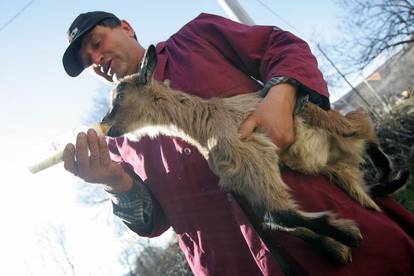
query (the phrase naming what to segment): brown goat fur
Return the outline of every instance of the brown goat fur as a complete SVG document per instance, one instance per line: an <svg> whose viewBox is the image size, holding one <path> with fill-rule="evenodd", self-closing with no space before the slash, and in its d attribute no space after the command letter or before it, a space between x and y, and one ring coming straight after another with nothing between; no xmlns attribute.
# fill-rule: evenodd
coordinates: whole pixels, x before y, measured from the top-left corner
<svg viewBox="0 0 414 276"><path fill-rule="evenodd" d="M365 184L362 171L359 169L359 165L364 162L364 154L367 143L379 144L372 124L367 113L362 110L353 111L343 116L338 112L334 110L325 111L315 105L308 103L303 109L299 116L295 117L296 142L288 149L281 153L281 162L291 168L306 174L323 174L327 176L363 206L380 211L379 207L371 198L368 194L368 189Z"/></svg>
<svg viewBox="0 0 414 276"><path fill-rule="evenodd" d="M292 169L308 174L324 174L335 179L341 187L364 206L380 210L365 191L362 175L357 167L363 160L363 152L366 141L375 140L375 135L366 113L362 111L355 111L347 118L334 111L325 111L310 103L306 104L302 113L295 117L296 142L286 150L276 154L279 150L263 132L257 131L246 141L241 141L238 136L237 128L253 111L261 99L256 93L244 94L228 98L216 98L204 100L170 88L164 84L154 81L149 85L138 87L134 82L138 77L124 80L122 92L125 96L122 107L122 112L117 112L116 122L110 125L123 133L134 131L136 140L140 129L149 126L161 126L158 130L159 134L177 136L195 145L209 162L212 170L227 184L234 192L251 194L250 202L264 204L269 209L282 209L285 203L278 197L290 198L287 186L282 184L275 195L272 180L259 181L256 177L256 169L270 167L277 171L276 183L282 183L279 170L275 164L283 163ZM354 181L347 181L348 177L340 177L343 172L347 175L350 170L355 170ZM248 190L238 191L239 182L251 183ZM255 182L269 183L259 190ZM275 198L263 200L263 194ZM216 159L232 160L227 164ZM269 160L270 165L260 164ZM262 176L266 178L275 178L275 176ZM322 120L316 121L317 116Z"/></svg>
<svg viewBox="0 0 414 276"><path fill-rule="evenodd" d="M301 238L313 244L340 263L350 262L351 258L349 246L356 246L363 237L353 220L336 218L331 212L309 213L300 211L290 193L290 189L282 180L279 165L282 164L305 174L323 174L328 176L353 198L365 206L376 210L380 210L367 193L361 172L358 167L362 160L366 142L376 142L375 133L366 113L361 110L349 113L345 117L334 111L324 111L309 102L294 119L296 138L294 144L284 151L280 151L260 129L255 131L248 140L239 140L238 127L254 110L261 99L257 93L243 94L227 98L202 99L170 88L168 84L156 81L145 71L139 75L133 75L122 80L115 90L112 110L102 121L110 127L108 136L117 136L125 134L131 139L138 140L145 135L165 135L178 137L197 147L211 169L220 179L219 186L242 196L255 208L268 211L275 223L264 225L273 230L284 231ZM148 127L156 128L154 132L148 132Z"/></svg>

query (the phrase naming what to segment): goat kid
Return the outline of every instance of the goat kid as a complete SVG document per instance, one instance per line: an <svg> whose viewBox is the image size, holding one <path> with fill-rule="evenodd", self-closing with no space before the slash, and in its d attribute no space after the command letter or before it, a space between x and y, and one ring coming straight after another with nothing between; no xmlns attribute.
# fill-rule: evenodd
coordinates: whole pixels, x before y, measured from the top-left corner
<svg viewBox="0 0 414 276"><path fill-rule="evenodd" d="M289 188L282 180L279 165L283 164L293 169L306 174L324 174L334 179L337 184L362 205L375 210L381 210L364 189L362 174L358 167L362 160L366 142L377 143L373 129L365 112L357 111L348 114L345 118L338 113L329 114L308 102L301 114L295 116L296 142L286 150L281 152L262 131L256 130L247 141L239 140L238 127L254 110L261 99L257 93L242 94L235 97L203 99L170 88L168 83L155 81L152 76L156 60L155 48L151 45L147 52L145 63L140 74L130 76L121 81L115 89L112 110L101 122L109 128L107 135L115 137L125 134L132 140L138 140L143 136L148 136L147 127L156 127L157 131L151 136L164 135L178 137L197 147L211 169L220 179L219 186L244 197L260 216L264 217L264 211L269 212L272 222L262 224L264 229L282 231L298 237L312 244L337 262L343 264L351 262L351 247L356 247L363 238L355 222L351 220L338 218L330 211L312 213L301 211L291 195Z"/></svg>

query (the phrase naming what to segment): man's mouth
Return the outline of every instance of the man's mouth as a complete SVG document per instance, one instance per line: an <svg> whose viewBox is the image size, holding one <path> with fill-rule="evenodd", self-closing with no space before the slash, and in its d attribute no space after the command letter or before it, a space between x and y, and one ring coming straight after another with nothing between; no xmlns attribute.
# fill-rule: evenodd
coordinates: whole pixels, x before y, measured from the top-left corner
<svg viewBox="0 0 414 276"><path fill-rule="evenodd" d="M106 75L110 77L112 77L113 73L112 72L111 64L112 60L108 60L108 61L104 63L101 67L101 72Z"/></svg>
<svg viewBox="0 0 414 276"><path fill-rule="evenodd" d="M108 78L112 80L113 82L117 82L118 80L118 78L117 74L113 71L112 64L112 59L110 59L106 61L99 65L100 70L102 74L108 76L104 78Z"/></svg>

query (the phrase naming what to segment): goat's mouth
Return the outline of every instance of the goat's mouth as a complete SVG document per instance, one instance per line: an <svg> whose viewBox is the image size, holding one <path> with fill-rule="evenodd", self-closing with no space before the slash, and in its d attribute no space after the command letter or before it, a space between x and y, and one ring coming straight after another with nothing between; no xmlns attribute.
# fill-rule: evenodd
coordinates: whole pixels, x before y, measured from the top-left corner
<svg viewBox="0 0 414 276"><path fill-rule="evenodd" d="M107 135L110 128L111 128L111 124L110 126L109 124L105 122L101 122L100 125L99 124L101 130L104 135Z"/></svg>
<svg viewBox="0 0 414 276"><path fill-rule="evenodd" d="M118 137L123 135L123 133L117 128L112 126L111 128L110 126L106 133L107 136L112 137Z"/></svg>
<svg viewBox="0 0 414 276"><path fill-rule="evenodd" d="M122 135L123 133L116 127L115 127L109 123L109 122L105 120L105 117L104 120L100 123L100 127L104 135L111 137L117 137Z"/></svg>

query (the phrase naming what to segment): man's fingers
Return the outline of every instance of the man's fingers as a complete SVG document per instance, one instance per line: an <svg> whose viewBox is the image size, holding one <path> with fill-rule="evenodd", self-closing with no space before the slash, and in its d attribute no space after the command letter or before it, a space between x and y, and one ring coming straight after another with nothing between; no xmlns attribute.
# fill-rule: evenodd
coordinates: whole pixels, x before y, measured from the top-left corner
<svg viewBox="0 0 414 276"><path fill-rule="evenodd" d="M78 175L82 176L86 175L89 171L89 163L88 146L86 133L82 132L77 135L77 136L75 153L78 167Z"/></svg>
<svg viewBox="0 0 414 276"><path fill-rule="evenodd" d="M253 132L257 126L256 119L255 121L254 117L250 116L245 120L239 128L239 134L241 139L247 139Z"/></svg>
<svg viewBox="0 0 414 276"><path fill-rule="evenodd" d="M95 169L99 168L100 164L99 147L98 141L98 137L96 131L92 129L89 129L87 133L87 140L89 147L90 154L89 165L91 170L95 170Z"/></svg>
<svg viewBox="0 0 414 276"><path fill-rule="evenodd" d="M272 141L274 145L275 145L280 149L284 149L286 146L284 141L282 141L282 139L281 135L278 134L280 133L276 133L269 131L267 131L266 134Z"/></svg>
<svg viewBox="0 0 414 276"><path fill-rule="evenodd" d="M73 144L69 144L65 147L63 156L64 166L65 169L73 174L77 175L77 167L75 159L75 148Z"/></svg>
<svg viewBox="0 0 414 276"><path fill-rule="evenodd" d="M105 139L105 137L101 136L99 138L98 136L99 151L100 163L102 167L107 167L110 163L111 161L109 153L109 149L107 143Z"/></svg>
<svg viewBox="0 0 414 276"><path fill-rule="evenodd" d="M273 128L272 130L266 132L266 133L272 141L278 148L283 150L284 149L288 147L295 142L295 134L294 129L290 127L287 127L284 129Z"/></svg>

